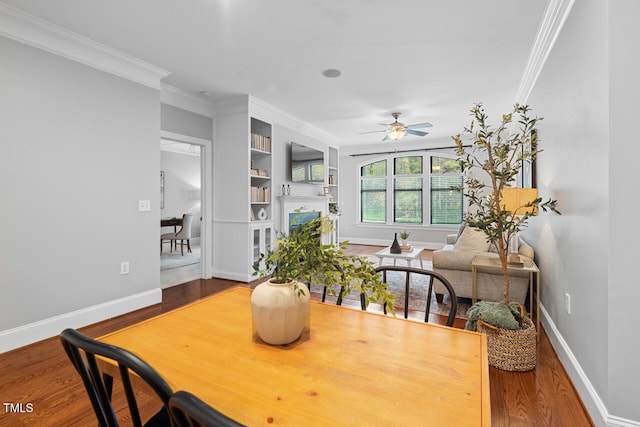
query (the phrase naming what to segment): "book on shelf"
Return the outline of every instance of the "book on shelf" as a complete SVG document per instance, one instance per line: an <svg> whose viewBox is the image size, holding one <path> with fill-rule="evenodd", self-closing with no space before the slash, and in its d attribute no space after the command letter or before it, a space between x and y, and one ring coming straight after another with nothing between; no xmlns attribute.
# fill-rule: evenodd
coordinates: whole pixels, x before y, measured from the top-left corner
<svg viewBox="0 0 640 427"><path fill-rule="evenodd" d="M251 203L261 203L270 202L271 196L271 187L265 187L251 186Z"/></svg>
<svg viewBox="0 0 640 427"><path fill-rule="evenodd" d="M263 135L252 133L251 136L251 148L266 152L271 152L271 138Z"/></svg>

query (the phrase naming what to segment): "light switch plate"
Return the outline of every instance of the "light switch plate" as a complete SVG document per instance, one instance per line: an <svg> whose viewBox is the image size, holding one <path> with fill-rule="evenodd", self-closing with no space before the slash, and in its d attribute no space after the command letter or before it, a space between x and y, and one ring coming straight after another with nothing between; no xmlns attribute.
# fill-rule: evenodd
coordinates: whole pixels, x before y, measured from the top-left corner
<svg viewBox="0 0 640 427"><path fill-rule="evenodd" d="M150 200L139 200L139 211L141 212L146 211L150 211L151 209L151 207Z"/></svg>

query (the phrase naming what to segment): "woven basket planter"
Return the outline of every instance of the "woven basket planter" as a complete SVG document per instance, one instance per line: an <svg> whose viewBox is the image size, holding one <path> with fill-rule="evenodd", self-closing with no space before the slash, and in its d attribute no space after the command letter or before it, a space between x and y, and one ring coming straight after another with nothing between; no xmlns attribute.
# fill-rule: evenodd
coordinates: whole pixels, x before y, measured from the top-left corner
<svg viewBox="0 0 640 427"><path fill-rule="evenodd" d="M512 330L499 328L479 320L477 322L477 331L486 335L487 341L488 361L490 365L502 370L511 371L529 371L535 369L537 356L536 349L537 337L534 323L527 317L521 317L520 324L521 328L517 330Z"/></svg>

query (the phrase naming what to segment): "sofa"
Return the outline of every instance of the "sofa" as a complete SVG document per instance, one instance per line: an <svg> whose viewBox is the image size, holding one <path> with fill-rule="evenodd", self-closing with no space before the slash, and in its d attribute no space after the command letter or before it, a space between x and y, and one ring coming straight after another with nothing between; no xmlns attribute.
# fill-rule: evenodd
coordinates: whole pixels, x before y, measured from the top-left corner
<svg viewBox="0 0 640 427"><path fill-rule="evenodd" d="M474 257L480 256L500 258L494 245L487 242L483 232L469 227L463 227L459 233L447 236L447 244L441 249L433 252L433 270L442 275L450 282L454 289L457 297L472 298L472 270L471 265ZM500 301L503 297L503 275L500 269L484 270L477 271L477 300ZM529 287L529 273L525 271L510 271L510 300L519 302L524 305ZM526 262L534 259L534 250L520 237L518 251L522 261ZM442 295L447 293L444 287L435 283L436 298L441 301Z"/></svg>

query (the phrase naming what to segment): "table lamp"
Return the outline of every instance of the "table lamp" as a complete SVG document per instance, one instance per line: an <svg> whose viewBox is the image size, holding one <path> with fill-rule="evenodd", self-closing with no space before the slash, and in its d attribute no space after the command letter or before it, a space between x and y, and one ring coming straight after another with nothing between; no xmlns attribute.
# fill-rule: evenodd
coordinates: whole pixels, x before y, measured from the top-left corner
<svg viewBox="0 0 640 427"><path fill-rule="evenodd" d="M502 192L502 200L503 209L512 213L512 216L523 215L527 213L533 215L537 214L537 206L524 206L538 198L538 193L536 188L504 188ZM518 252L519 243L518 238L518 233L516 232L512 237L509 246L510 250L509 251L508 262L512 264L521 264L520 258Z"/></svg>

